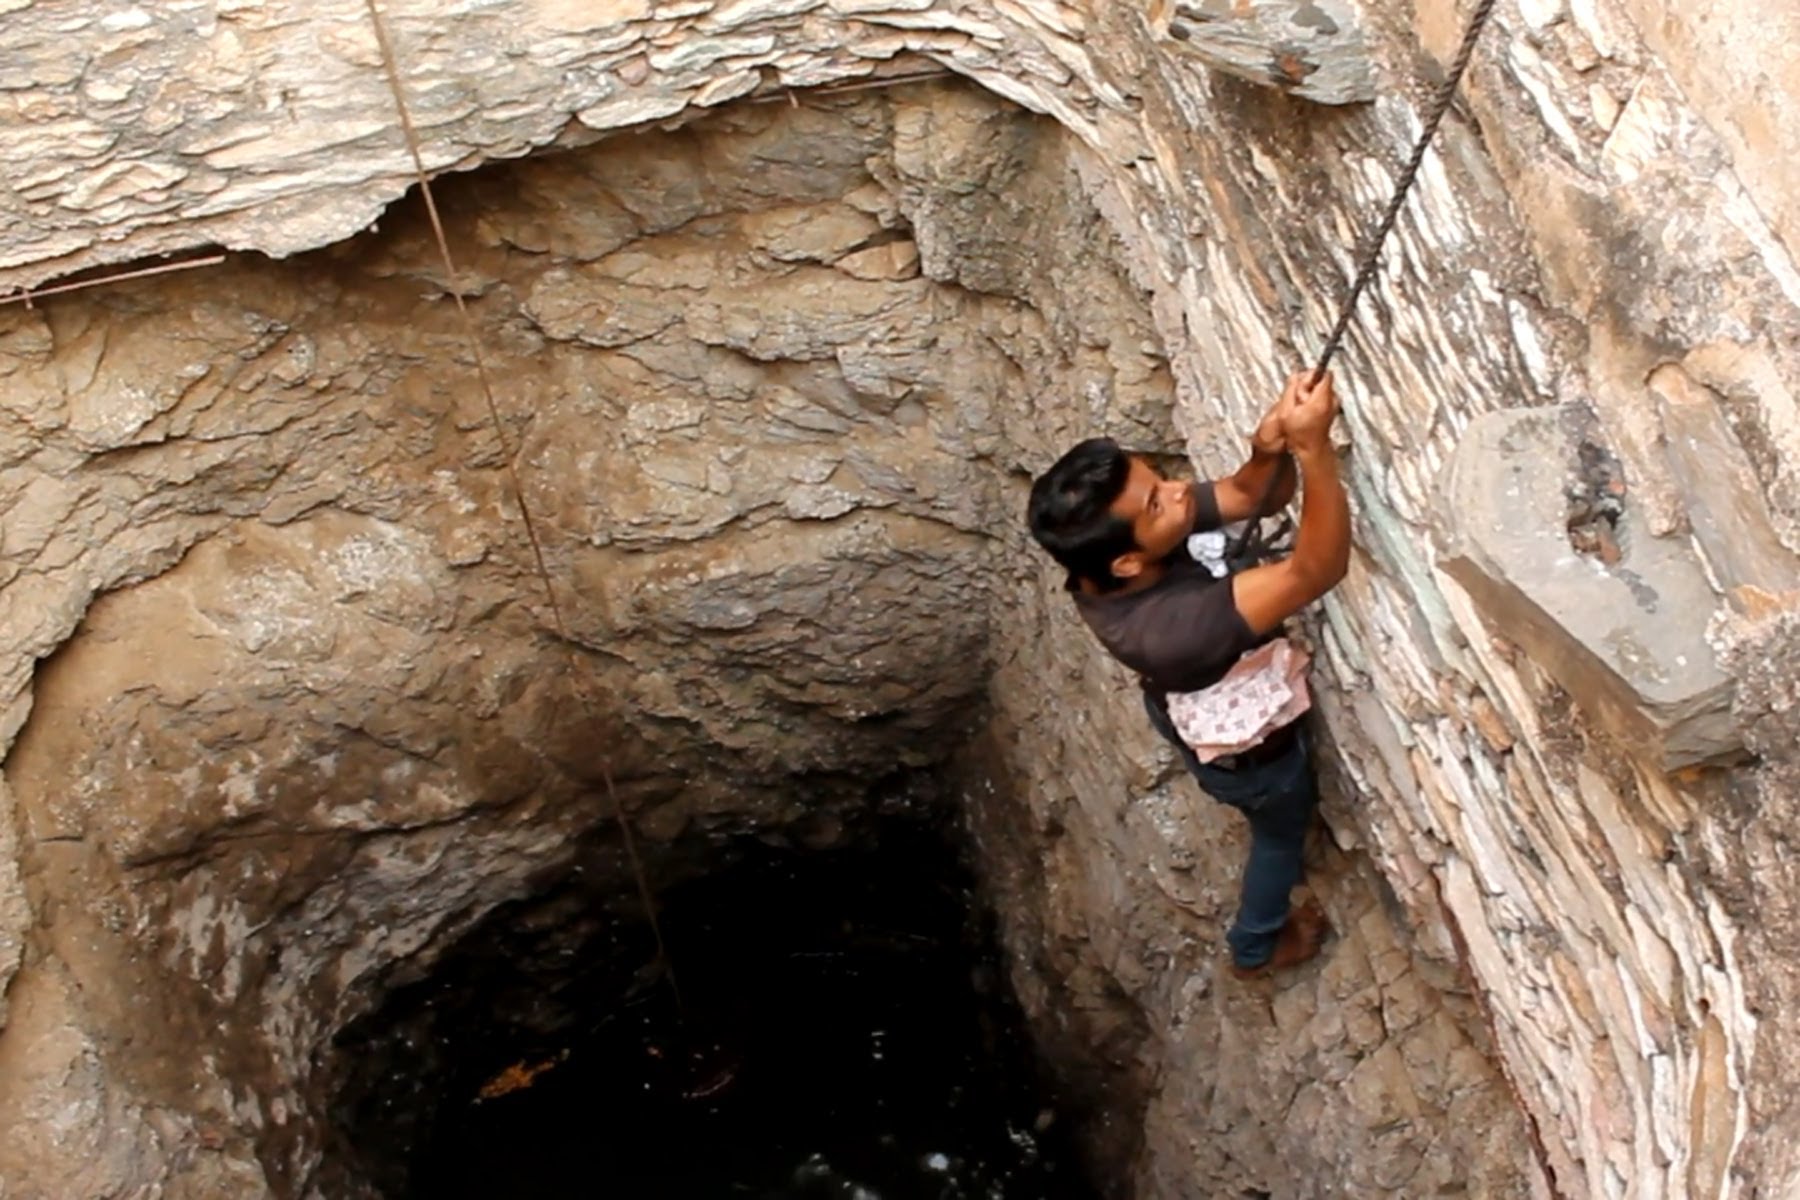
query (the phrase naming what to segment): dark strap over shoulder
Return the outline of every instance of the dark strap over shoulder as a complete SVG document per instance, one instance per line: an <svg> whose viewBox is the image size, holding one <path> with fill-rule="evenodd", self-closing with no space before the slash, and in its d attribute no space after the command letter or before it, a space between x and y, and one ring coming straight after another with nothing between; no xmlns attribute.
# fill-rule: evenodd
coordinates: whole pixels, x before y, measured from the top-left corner
<svg viewBox="0 0 1800 1200"><path fill-rule="evenodd" d="M1291 519L1283 513L1272 534L1264 535L1263 522L1269 515L1274 494L1295 466L1291 455L1283 455L1265 485L1257 504L1255 514L1247 521L1238 537L1226 547L1225 562L1231 574L1284 556L1291 550L1291 539L1294 527Z"/></svg>

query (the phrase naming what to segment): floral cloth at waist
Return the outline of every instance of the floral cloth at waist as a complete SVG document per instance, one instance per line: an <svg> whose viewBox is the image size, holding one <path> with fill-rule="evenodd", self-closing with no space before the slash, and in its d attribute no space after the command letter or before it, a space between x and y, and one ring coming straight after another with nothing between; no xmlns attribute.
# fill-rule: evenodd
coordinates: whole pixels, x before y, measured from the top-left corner
<svg viewBox="0 0 1800 1200"><path fill-rule="evenodd" d="M1166 699L1170 720L1181 737L1203 763L1251 749L1309 709L1310 696L1304 676L1311 658L1285 638L1278 638L1245 653L1217 683L1199 691L1169 694Z"/></svg>

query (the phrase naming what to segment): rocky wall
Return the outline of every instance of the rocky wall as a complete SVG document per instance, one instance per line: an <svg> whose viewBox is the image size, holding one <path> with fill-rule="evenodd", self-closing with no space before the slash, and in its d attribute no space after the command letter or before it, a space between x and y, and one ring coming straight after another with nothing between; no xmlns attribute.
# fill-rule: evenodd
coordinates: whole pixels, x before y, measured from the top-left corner
<svg viewBox="0 0 1800 1200"><path fill-rule="evenodd" d="M1102 1147L1136 1150L1120 1194L1147 1196L1434 1194L1464 1186L1481 1195L1527 1195L1532 1171L1524 1122L1486 1056L1487 1032L1459 974L1418 946L1369 860L1320 845L1309 867L1312 885L1341 929L1328 964L1284 987L1246 987L1226 976L1223 934L1233 912L1246 838L1240 821L1205 798L1144 720L1138 689L1071 616L1058 572L1048 569L1020 523L1027 473L1095 429L1133 440L1102 408L1072 422L1066 410L1051 407L1036 426L1010 429L1015 485L990 531L1007 549L994 566L992 724L964 755L965 798L1027 1007L1054 1060L1070 1063L1096 1101L1094 1137ZM977 158L960 149L999 116L960 92L948 92L902 115L895 154L902 204L946 276L968 287L1026 297L1037 311L1065 313L1083 289L1066 259L1117 251L1110 236L1061 219L1054 252L1023 246L996 262L988 242L965 232L995 208L1031 222L1034 192L973 188ZM1145 355L1165 383L1155 340L1106 341L1110 358ZM1088 340L1100 322L1080 311L1068 323ZM1090 403L1126 394L1124 371ZM1352 802L1335 790L1333 809Z"/></svg>
<svg viewBox="0 0 1800 1200"><path fill-rule="evenodd" d="M42 416L35 451L12 465L14 578L40 581L38 621L80 620L80 633L36 671L26 729L8 760L33 928L5 1036L8 1195L229 1194L221 1172L263 1177L276 1195L303 1195L317 1167L331 1033L499 902L520 896L606 831L612 784L656 848L748 828L825 828L889 773L932 765L979 705L986 616L979 585L986 472L954 448L969 412L930 413L901 382L950 338L930 331L958 304L908 266L863 163L890 142L885 113L805 110L528 169L456 196L455 234L486 281L473 305L495 339L486 347L581 662L579 691L532 569L462 330L444 299L422 220L274 270L245 262L216 277L6 314L12 411ZM997 355L976 342L941 363L968 375L963 405L991 408Z"/></svg>
<svg viewBox="0 0 1800 1200"><path fill-rule="evenodd" d="M1425 958L1468 971L1554 1190L1566 1195L1784 1194L1800 1179L1785 1079L1794 1062L1789 742L1777 733L1788 707L1800 449L1793 330L1799 296L1782 138L1793 106L1781 50L1749 57L1741 22L1707 19L1700 4L1536 0L1501 5L1461 109L1432 155L1342 364L1360 549L1351 578L1323 610L1324 716L1356 796L1333 821L1339 843L1368 847ZM1172 35L1168 13L1043 3L881 5L844 3L486 7L465 12L389 10L432 167L460 166L718 103L934 62L1055 119L1088 149L1077 162L1151 308L1191 453L1203 467L1224 468L1281 373L1313 346L1415 122L1415 95L1458 32L1447 3L1368 5L1358 36L1383 87L1370 105L1330 110L1210 72L1204 40ZM7 97L17 212L5 244L14 282L209 241L283 253L350 234L406 185L405 164L364 17L352 6L149 6L99 10L17 3L6 36L30 68ZM1718 602L1676 613L1667 660L1719 657L1703 687L1719 729L1697 754L1671 762L1666 724L1634 737L1631 717L1668 699L1633 675L1629 638L1596 648L1555 620L1561 579L1618 565L1570 554L1555 578L1516 578L1504 559L1454 578L1460 521L1506 524L1509 508L1449 513L1439 486L1466 431L1504 410L1555 405L1589 411L1627 486L1625 542L1663 541ZM178 550L168 513L100 508L115 525L67 591L28 571L5 585L16 730L32 660L61 642L93 591L158 572ZM130 393L68 411L71 436L95 439L155 418L155 402ZM921 272L980 288L980 265L920 231ZM56 413L18 416L13 456L29 458ZM1069 646L1067 662L1088 691L1118 674ZM78 514L85 497L38 484L32 502ZM1275 21L1270 51L1318 50ZM1746 68L1767 85L1733 92L1714 83ZM233 495L267 486L212 466ZM1029 661L1004 693L1033 695ZM1079 790L1084 807L1107 802L1097 782ZM1130 719L1123 687L1107 721ZM1732 764L1735 741L1761 757ZM1054 432L1087 431L1088 413Z"/></svg>
<svg viewBox="0 0 1800 1200"><path fill-rule="evenodd" d="M825 845L894 771L950 766L975 781L1005 773L989 756L948 760L990 710L1022 772L1010 790L968 785L1028 1006L1089 1115L1095 1163L1135 1194L1194 1195L1227 1183L1289 1189L1310 1171L1441 1184L1470 1169L1510 1187L1516 1122L1465 1002L1445 1000L1428 968L1415 978L1370 868L1332 864L1332 901L1355 925L1327 978L1287 996L1278 1027L1239 1018L1261 1048L1227 1071L1214 1059L1236 1003L1182 982L1211 978L1239 846L1131 722L1114 731L1137 757L1122 762L1076 706L1041 713L1010 677L989 693L996 656L1024 668L1057 587L1016 525L1028 467L1091 421L1134 443L1174 452L1170 377L1147 311L1054 128L968 86L745 109L695 126L531 161L443 188L445 212L584 680L577 690L510 502L497 444L419 214L287 266L244 265L12 310L13 395L37 398L61 475L26 460L16 477L77 488L98 511L165 512L160 554L47 517L38 559L79 628L33 675L30 716L7 762L31 911L8 1046L6 1179L19 1195L343 1191L342 1166L321 1160L334 1033L432 961L495 906L581 865L630 895L601 770L614 776L660 883L703 868L706 840L748 828ZM1092 821L1074 823L1049 857L1031 832L1066 801L1037 777L1061 746L1085 746ZM131 553L142 581L89 601L99 555ZM1254 1061L1259 1072L1302 1100L1242 1110ZM142 420L74 421L127 394L146 397ZM956 247L944 281L922 277L919 246ZM1338 1037L1340 994L1365 1013L1355 1038ZM1090 936L1096 913L1132 911L1115 938ZM1229 1118L1239 1127L1198 1153L1192 1131ZM1160 823L1117 836L1148 796ZM1180 859L1186 884L1146 868L1154 855ZM1304 1115L1306 1152L1285 1128Z"/></svg>

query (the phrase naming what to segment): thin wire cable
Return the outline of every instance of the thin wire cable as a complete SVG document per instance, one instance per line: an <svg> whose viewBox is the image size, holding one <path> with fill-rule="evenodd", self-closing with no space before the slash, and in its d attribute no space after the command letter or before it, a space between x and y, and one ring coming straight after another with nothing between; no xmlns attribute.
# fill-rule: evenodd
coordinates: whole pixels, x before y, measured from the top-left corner
<svg viewBox="0 0 1800 1200"><path fill-rule="evenodd" d="M394 52L376 0L365 1L433 234L447 275L448 289L461 319L487 409L501 452L555 627L569 655L568 668L575 691L590 721L598 726L598 709L578 669L577 643L569 633L546 560L538 527L520 478L482 353L477 327L457 284L459 276L425 168ZM684 1005L632 827L618 796L610 765L603 754L596 756L662 966L679 1010Z"/></svg>
<svg viewBox="0 0 1800 1200"><path fill-rule="evenodd" d="M23 288L12 294L0 297L0 305L23 303L29 310L37 299L103 285L219 264L226 260L226 254L217 254L204 257L114 273L83 280L40 288Z"/></svg>
<svg viewBox="0 0 1800 1200"><path fill-rule="evenodd" d="M1454 60L1428 108L1425 123L1396 182L1394 192L1382 216L1364 243L1356 274L1339 307L1339 315L1326 340L1307 384L1308 390L1317 387L1344 340L1361 296L1379 269L1381 251L1416 180L1439 125L1454 103L1454 97L1497 0L1480 0L1473 11ZM1291 468L1290 458L1283 456L1265 484L1253 516L1235 540L1228 553L1229 558L1239 562L1253 539L1259 536L1261 521L1270 514L1272 498Z"/></svg>

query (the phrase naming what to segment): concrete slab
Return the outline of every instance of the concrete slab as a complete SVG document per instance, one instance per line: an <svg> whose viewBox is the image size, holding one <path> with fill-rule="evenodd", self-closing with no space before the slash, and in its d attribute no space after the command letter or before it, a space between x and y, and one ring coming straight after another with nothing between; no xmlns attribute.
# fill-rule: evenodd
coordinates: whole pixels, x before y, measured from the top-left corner
<svg viewBox="0 0 1800 1200"><path fill-rule="evenodd" d="M1572 497L1591 490L1596 452L1583 408L1565 406L1493 412L1473 420L1446 470L1443 568L1468 591L1495 632L1517 644L1598 723L1665 770L1728 756L1742 747L1730 709L1732 687L1704 638L1706 624L1720 602L1687 539L1649 537L1633 516L1628 496L1617 519L1584 540L1600 553L1578 553L1568 528Z"/></svg>

